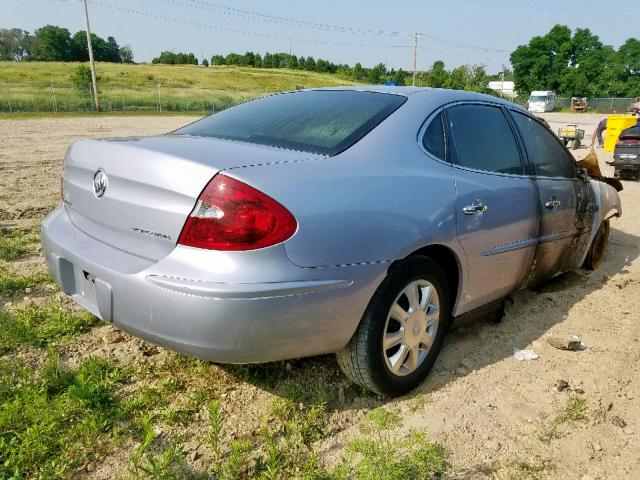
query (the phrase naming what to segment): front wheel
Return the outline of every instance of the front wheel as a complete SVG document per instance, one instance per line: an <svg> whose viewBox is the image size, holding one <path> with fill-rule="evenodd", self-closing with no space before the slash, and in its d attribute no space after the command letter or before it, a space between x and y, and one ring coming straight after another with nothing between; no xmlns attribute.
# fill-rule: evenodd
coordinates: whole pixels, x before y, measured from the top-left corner
<svg viewBox="0 0 640 480"><path fill-rule="evenodd" d="M605 220L600 226L592 242L583 265L584 268L591 270L595 270L600 266L604 259L607 245L608 245L609 231L610 229L609 220Z"/></svg>
<svg viewBox="0 0 640 480"><path fill-rule="evenodd" d="M424 379L431 368L440 350L450 317L450 296L446 276L437 263L427 257L415 256L399 262L380 285L369 304L358 328L347 346L336 355L339 364L346 375L354 382L377 393L393 396L401 395L413 389Z"/></svg>

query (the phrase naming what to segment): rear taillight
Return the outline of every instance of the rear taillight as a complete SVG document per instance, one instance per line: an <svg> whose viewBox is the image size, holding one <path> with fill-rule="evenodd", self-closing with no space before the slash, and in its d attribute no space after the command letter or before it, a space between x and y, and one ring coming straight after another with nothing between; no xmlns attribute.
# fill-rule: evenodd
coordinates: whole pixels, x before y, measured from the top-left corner
<svg viewBox="0 0 640 480"><path fill-rule="evenodd" d="M631 144L640 143L640 139L625 139L621 141L623 142L621 143L627 144Z"/></svg>
<svg viewBox="0 0 640 480"><path fill-rule="evenodd" d="M200 195L194 209L187 219L177 244L207 249L232 251L249 250L267 247L281 242L291 237L297 229L297 222L291 213L278 202L252 187L225 175L217 174L208 184Z"/></svg>

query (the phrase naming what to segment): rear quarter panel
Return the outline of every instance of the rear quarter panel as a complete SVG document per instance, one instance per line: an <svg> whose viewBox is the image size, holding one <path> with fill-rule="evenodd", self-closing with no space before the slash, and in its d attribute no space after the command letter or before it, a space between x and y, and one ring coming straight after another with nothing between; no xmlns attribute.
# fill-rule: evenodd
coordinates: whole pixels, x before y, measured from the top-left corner
<svg viewBox="0 0 640 480"><path fill-rule="evenodd" d="M435 243L449 246L462 260L462 254L456 238L454 209L455 205L455 189L450 166L434 159L422 152L418 145L417 135L422 123L442 102L442 95L419 95L412 98L359 142L339 155L311 160L231 169L226 172L260 189L286 206L297 219L300 228L284 245L292 262L303 267L320 267L390 261L401 258L426 245Z"/></svg>

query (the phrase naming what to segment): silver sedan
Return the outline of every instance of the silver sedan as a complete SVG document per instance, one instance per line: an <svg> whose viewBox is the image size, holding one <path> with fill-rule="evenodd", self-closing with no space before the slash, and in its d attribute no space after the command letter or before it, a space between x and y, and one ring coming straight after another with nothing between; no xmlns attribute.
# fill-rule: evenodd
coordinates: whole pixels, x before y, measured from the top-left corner
<svg viewBox="0 0 640 480"><path fill-rule="evenodd" d="M134 335L178 351L216 362L261 362L336 352L341 367L352 380L379 393L399 395L415 387L431 369L452 321L481 316L499 309L504 296L579 266L595 268L602 259L607 243L610 217L621 215L620 197L610 185L589 178L550 130L522 108L492 97L460 91L389 87L320 89L274 95L238 105L163 136L78 141L69 148L64 163L63 202L42 224L43 247L49 270L60 288L93 314Z"/></svg>

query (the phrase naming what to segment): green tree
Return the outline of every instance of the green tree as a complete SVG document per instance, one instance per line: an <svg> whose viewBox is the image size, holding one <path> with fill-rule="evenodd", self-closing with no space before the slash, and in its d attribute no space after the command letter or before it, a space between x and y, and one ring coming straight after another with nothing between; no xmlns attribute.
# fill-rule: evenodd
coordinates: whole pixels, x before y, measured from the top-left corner
<svg viewBox="0 0 640 480"><path fill-rule="evenodd" d="M366 77L365 76L364 70L361 64L362 63L357 62L354 66L352 70L352 76L353 80L357 81L362 80Z"/></svg>
<svg viewBox="0 0 640 480"><path fill-rule="evenodd" d="M316 63L313 57L311 56L310 56L306 58L305 65L305 70L312 71L314 71L316 67Z"/></svg>
<svg viewBox="0 0 640 480"><path fill-rule="evenodd" d="M128 64L134 63L134 55L132 49L130 45L125 45L121 47L120 46L119 53L120 59L122 63L130 63Z"/></svg>
<svg viewBox="0 0 640 480"><path fill-rule="evenodd" d="M211 59L211 65L224 65L226 64L226 60L224 56L220 55L213 55Z"/></svg>
<svg viewBox="0 0 640 480"><path fill-rule="evenodd" d="M546 35L533 37L528 44L517 47L510 57L514 72L516 90L525 94L534 90L558 90L565 74L572 56L571 31L568 26L556 25Z"/></svg>
<svg viewBox="0 0 640 480"><path fill-rule="evenodd" d="M122 60L120 56L120 47L117 42L113 36L108 36L105 46L105 55L101 61L116 63L122 63Z"/></svg>
<svg viewBox="0 0 640 480"><path fill-rule="evenodd" d="M618 50L618 67L620 72L617 77L619 82L624 83L624 91L626 96L633 97L640 96L640 40L633 38L626 41Z"/></svg>
<svg viewBox="0 0 640 480"><path fill-rule="evenodd" d="M94 60L97 61L120 63L119 48L113 37L109 37L110 43L92 32L91 38ZM78 31L73 36L71 40L71 60L83 62L89 60L87 40L85 31Z"/></svg>
<svg viewBox="0 0 640 480"><path fill-rule="evenodd" d="M406 79L408 75L408 73L406 72L401 68L394 72L394 73L392 77L392 81L396 83L397 85L401 86L406 84Z"/></svg>
<svg viewBox="0 0 640 480"><path fill-rule="evenodd" d="M556 90L561 96L636 96L640 86L640 42L635 39L628 39L617 52L613 47L604 44L589 29L579 28L573 32L566 26L556 25L546 35L533 37L528 44L519 46L511 55L516 90L526 96L531 90Z"/></svg>
<svg viewBox="0 0 640 480"><path fill-rule="evenodd" d="M176 53L169 51L164 51L157 57L152 59L152 63L157 64L187 64L198 65L198 61L193 53Z"/></svg>
<svg viewBox="0 0 640 480"><path fill-rule="evenodd" d="M40 61L67 61L71 59L71 45L72 43L70 33L68 29L51 25L47 25L35 31L31 46L31 54L30 59Z"/></svg>
<svg viewBox="0 0 640 480"><path fill-rule="evenodd" d="M432 65L431 69L424 74L420 76L421 84L431 87L436 88L444 88L447 81L449 77L449 74L445 68L444 62L440 60L436 60Z"/></svg>
<svg viewBox="0 0 640 480"><path fill-rule="evenodd" d="M386 74L386 67L383 63L379 63L369 70L368 75L368 81L372 84L380 84L384 82L384 78Z"/></svg>
<svg viewBox="0 0 640 480"><path fill-rule="evenodd" d="M17 28L11 29L0 29L0 60L7 61L7 60L20 61L25 60L28 56L30 51L31 37L28 32Z"/></svg>
<svg viewBox="0 0 640 480"><path fill-rule="evenodd" d="M207 59L206 58L202 60L202 66L207 67L209 67L209 63Z"/></svg>

